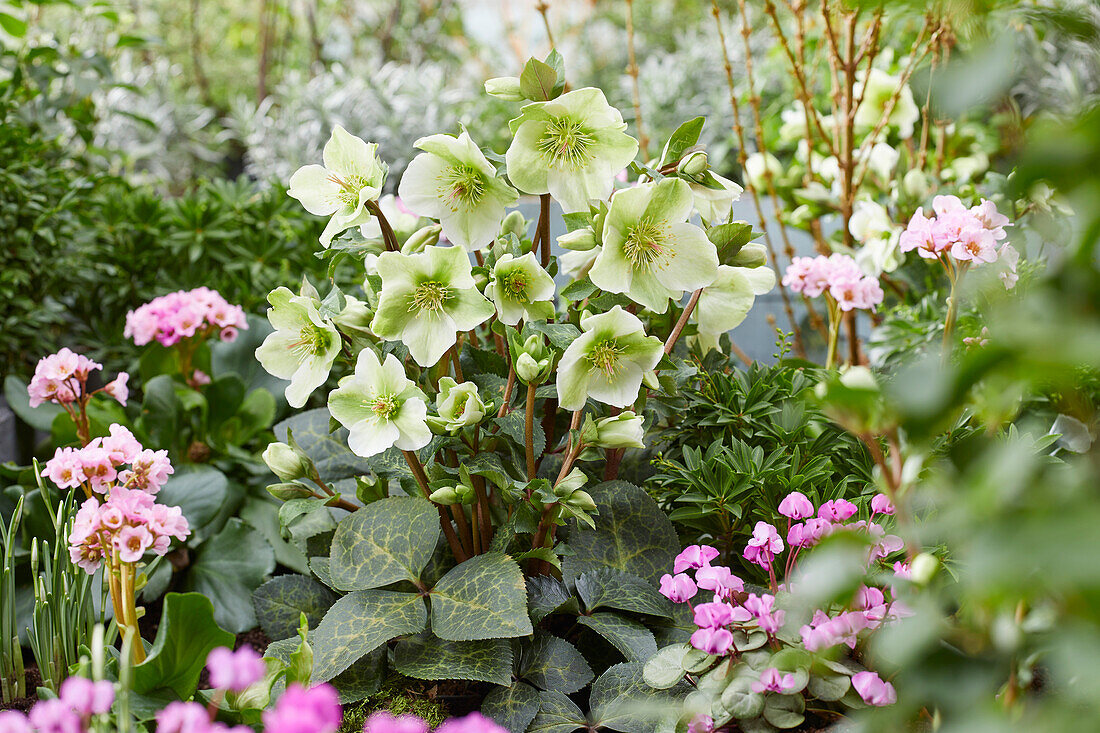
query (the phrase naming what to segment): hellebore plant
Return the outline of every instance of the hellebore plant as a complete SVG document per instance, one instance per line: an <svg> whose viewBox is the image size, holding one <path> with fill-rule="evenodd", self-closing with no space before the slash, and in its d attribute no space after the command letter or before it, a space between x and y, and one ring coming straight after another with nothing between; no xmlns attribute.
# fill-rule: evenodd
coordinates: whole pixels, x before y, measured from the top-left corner
<svg viewBox="0 0 1100 733"><path fill-rule="evenodd" d="M275 289L269 317L277 330L256 353L264 368L290 381L296 407L332 373L340 379L322 407L293 416L278 427L264 458L279 480L268 491L285 503L279 514L284 533L308 553L311 576L271 581L324 587L340 595L309 632L315 678L337 684L353 665L378 665L376 652L395 639L397 670L424 679L515 679L505 649L518 638L519 655L540 653L542 638L527 609L530 577L549 584L586 553L567 551L556 530L569 522L571 543L579 532L600 532L601 498L642 490L612 481L625 451L646 446L646 433L691 368L688 345L697 335L716 343L719 331L740 323L755 297L775 282L746 223L728 221L740 187L713 174L699 140L702 118L686 123L668 141L657 169L633 164L637 185L614 189L639 147L600 90L586 88L565 92L559 57L552 53L546 63L531 59L518 80L497 80L487 85L495 94L528 101L512 124L504 176L489 162L500 157L479 149L467 134L426 136L398 186L402 203L430 219L400 245L389 235L391 208L367 204L383 238L332 242L338 266L353 266L366 296L358 301L334 286L325 294ZM592 278L555 284L565 264L551 255L550 212L555 198L567 213L564 243L592 258ZM649 573L610 579L624 588L642 584L659 616L668 609ZM518 211L508 211L517 191L540 195L539 218L533 229ZM331 530L331 542L314 545L311 539ZM301 171L291 185L292 195L301 189ZM698 213L705 225L688 223Z"/></svg>

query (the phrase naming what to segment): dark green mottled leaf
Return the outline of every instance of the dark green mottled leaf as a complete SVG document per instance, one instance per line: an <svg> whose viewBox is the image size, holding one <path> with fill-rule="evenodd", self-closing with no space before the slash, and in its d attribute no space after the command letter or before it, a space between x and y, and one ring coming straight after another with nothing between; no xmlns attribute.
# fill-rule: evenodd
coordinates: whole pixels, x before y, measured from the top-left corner
<svg viewBox="0 0 1100 733"><path fill-rule="evenodd" d="M507 436L519 446L525 447L525 414L523 408L512 411L500 418L493 418L494 422L498 425L501 433ZM545 449L546 439L540 420L536 419L533 425L533 438L534 452L536 456L541 455Z"/></svg>
<svg viewBox="0 0 1100 733"><path fill-rule="evenodd" d="M252 598L257 620L269 638L275 640L291 637L297 632L301 613L305 613L310 628L316 627L338 596L325 586L310 577L294 574L277 576L257 588Z"/></svg>
<svg viewBox="0 0 1100 733"><path fill-rule="evenodd" d="M409 677L428 680L472 680L492 683L504 686L511 684L512 654L511 644L506 639L494 639L460 642L443 640L428 631L397 643L394 653L394 664L397 671Z"/></svg>
<svg viewBox="0 0 1100 733"><path fill-rule="evenodd" d="M381 688L385 672L386 647L382 646L361 658L340 674L330 681L339 694L341 704L346 705L360 701L378 692Z"/></svg>
<svg viewBox="0 0 1100 733"><path fill-rule="evenodd" d="M441 638L456 641L517 637L531 635L532 627L527 612L527 596L523 574L516 562L504 553L491 552L476 556L452 569L436 584L431 593L433 632Z"/></svg>
<svg viewBox="0 0 1100 733"><path fill-rule="evenodd" d="M640 623L616 613L608 612L600 612L587 616L581 616L576 620L599 634L623 654L627 661L636 662L645 662L657 652L657 646L652 632Z"/></svg>
<svg viewBox="0 0 1100 733"><path fill-rule="evenodd" d="M657 587L648 583L635 575L611 568L601 568L584 574L576 579L576 588L587 609L591 611L601 608L610 608L672 619L672 603L658 592Z"/></svg>
<svg viewBox="0 0 1100 733"><path fill-rule="evenodd" d="M537 631L532 641L522 647L518 670L519 676L543 690L554 690L567 694L575 692L581 689L594 679L594 674L582 655L573 645L562 639L541 631Z"/></svg>
<svg viewBox="0 0 1100 733"><path fill-rule="evenodd" d="M526 327L534 331L544 334L555 348L563 351L569 347L581 334L580 330L575 326L569 323L553 323L540 321L526 324Z"/></svg>
<svg viewBox="0 0 1100 733"><path fill-rule="evenodd" d="M314 635L316 640L313 644L315 682L330 680L347 669L355 662L396 636L418 633L424 629L427 621L427 612L423 600L416 594L377 590L355 591L337 601L329 610L318 626Z"/></svg>
<svg viewBox="0 0 1100 733"><path fill-rule="evenodd" d="M538 623L571 599L571 595L563 582L552 576L540 576L530 577L527 582L529 594L529 609L532 620Z"/></svg>
<svg viewBox="0 0 1100 733"><path fill-rule="evenodd" d="M334 583L343 590L361 590L384 586L402 580L416 581L432 555L440 532L438 513L428 501L414 497L392 497L373 502L344 518L337 527L332 543L329 570Z"/></svg>
<svg viewBox="0 0 1100 733"><path fill-rule="evenodd" d="M571 733L577 729L588 728L587 719L579 707L571 700L563 694L555 691L539 693L539 710L534 719L528 728L526 733Z"/></svg>
<svg viewBox="0 0 1100 733"><path fill-rule="evenodd" d="M516 682L513 686L493 689L485 698L481 707L482 713L512 733L525 733L539 710L539 692L525 682Z"/></svg>
<svg viewBox="0 0 1100 733"><path fill-rule="evenodd" d="M275 435L281 441L286 442L287 428L291 430L299 446L314 462L322 479L329 481L361 475L370 474L372 467L371 462L353 454L347 445L347 430L341 427L330 434L329 427L330 414L326 408L318 408L296 414L274 426Z"/></svg>
<svg viewBox="0 0 1100 733"><path fill-rule="evenodd" d="M590 698L591 717L594 725L626 733L649 733L655 730L658 716L667 709L667 700L662 706L661 695L655 695L643 680L641 663L622 663L610 667L593 683Z"/></svg>
<svg viewBox="0 0 1100 733"><path fill-rule="evenodd" d="M614 568L633 574L654 585L658 583L661 576L670 571L679 548L679 541L671 523L654 501L645 491L624 481L612 481L597 485L589 491L599 509L595 530L573 524L566 544L572 553L563 559L563 574L567 582L576 580L581 574L604 567Z"/></svg>

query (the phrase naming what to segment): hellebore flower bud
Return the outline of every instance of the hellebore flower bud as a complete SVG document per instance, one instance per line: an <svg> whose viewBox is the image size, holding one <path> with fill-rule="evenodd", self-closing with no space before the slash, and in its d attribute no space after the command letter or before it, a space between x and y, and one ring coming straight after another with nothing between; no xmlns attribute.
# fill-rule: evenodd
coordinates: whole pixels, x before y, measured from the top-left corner
<svg viewBox="0 0 1100 733"><path fill-rule="evenodd" d="M616 415L598 420L596 424L597 435L592 445L608 449L625 448L644 448L644 422L642 417L637 415L632 411L627 410Z"/></svg>
<svg viewBox="0 0 1100 733"><path fill-rule="evenodd" d="M699 150L690 153L679 161L677 168L678 172L689 177L694 178L701 176L708 168L708 157L705 151Z"/></svg>
<svg viewBox="0 0 1100 733"><path fill-rule="evenodd" d="M449 377L444 377L439 380L439 393L436 397L436 406L437 416L428 416L427 421L430 428L437 433L448 433L455 436L462 428L478 424L492 408L480 398L476 384L469 382L459 384Z"/></svg>
<svg viewBox="0 0 1100 733"><path fill-rule="evenodd" d="M591 227L583 227L558 237L557 241L560 246L565 249L575 251L585 251L590 250L595 247L597 243L594 231Z"/></svg>
<svg viewBox="0 0 1100 733"><path fill-rule="evenodd" d="M406 255L415 254L422 251L426 247L435 245L439 240L442 229L441 225L437 224L433 224L421 228L414 232L405 242L401 248L401 252Z"/></svg>
<svg viewBox="0 0 1100 733"><path fill-rule="evenodd" d="M285 482L291 482L301 478L307 478L312 475L312 464L307 455L285 443L275 442L268 445L262 455L263 460L272 471Z"/></svg>
<svg viewBox="0 0 1100 733"><path fill-rule="evenodd" d="M487 80L484 84L485 91L489 94L508 101L523 101L525 98L520 90L520 79L517 77L495 77Z"/></svg>

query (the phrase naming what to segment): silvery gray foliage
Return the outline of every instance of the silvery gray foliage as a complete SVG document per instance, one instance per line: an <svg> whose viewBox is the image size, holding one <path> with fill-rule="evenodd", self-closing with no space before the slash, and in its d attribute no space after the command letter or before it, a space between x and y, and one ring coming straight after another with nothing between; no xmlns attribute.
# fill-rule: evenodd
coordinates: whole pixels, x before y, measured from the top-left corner
<svg viewBox="0 0 1100 733"><path fill-rule="evenodd" d="M1023 25L1023 32L1017 35L1017 54L1027 61L1016 65L1019 76L1011 90L1013 95L1019 102L1023 115L1031 115L1045 108L1067 113L1072 113L1084 108L1100 95L1100 55L1095 38L1084 38L1067 33L1047 32L1042 34L1034 24ZM1094 35L1100 27L1100 8L1093 3L1075 1L1064 4L1062 11L1078 18L1082 27L1088 26Z"/></svg>
<svg viewBox="0 0 1100 733"><path fill-rule="evenodd" d="M333 126L340 124L352 134L378 143L391 170L387 185L392 190L415 151L412 144L420 137L443 130L456 132L459 122L476 123L469 113L474 103L484 103L481 81L445 65L427 62L413 66L389 62L378 66L372 64L338 65L309 79L305 74L290 74L261 105L240 99L232 109L226 124L245 148L246 172L259 180L287 180L298 167L321 158L321 150ZM497 127L506 124L506 114L488 128L495 135ZM484 122L472 125L471 134L481 141L478 129L484 129Z"/></svg>
<svg viewBox="0 0 1100 733"><path fill-rule="evenodd" d="M110 167L124 171L137 181L168 185L171 189L182 186L215 170L225 157L225 135L217 120L216 112L204 104L194 88L184 90L173 88L172 83L183 72L164 58L147 63L134 53L123 53L116 66L117 85L98 89L95 97L100 116L95 128L94 147L108 152Z"/></svg>

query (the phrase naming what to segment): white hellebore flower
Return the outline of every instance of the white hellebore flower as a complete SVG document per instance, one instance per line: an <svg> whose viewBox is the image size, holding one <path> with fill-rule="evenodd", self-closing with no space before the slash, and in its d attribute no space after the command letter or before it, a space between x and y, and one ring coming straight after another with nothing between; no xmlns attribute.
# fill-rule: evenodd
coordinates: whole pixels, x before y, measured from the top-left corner
<svg viewBox="0 0 1100 733"><path fill-rule="evenodd" d="M496 174L496 170L464 130L457 138L443 134L427 136L416 141L415 146L423 151L412 160L403 175L398 190L401 198L412 210L440 220L444 237L470 251L480 249L493 241L500 229L506 207L518 199L518 193Z"/></svg>
<svg viewBox="0 0 1100 733"><path fill-rule="evenodd" d="M313 164L298 169L290 179L288 194L301 202L305 209L314 215L331 217L319 240L326 249L334 237L349 228L366 224L372 216L365 205L379 197L388 169L376 156L377 144L364 142L337 124L323 150L324 166Z"/></svg>
<svg viewBox="0 0 1100 733"><path fill-rule="evenodd" d="M379 208L399 239L404 239L411 235L417 228L419 217L408 208L404 201L391 194L382 195L378 202ZM381 227L376 216L360 226L360 233L364 238L371 239L382 237Z"/></svg>
<svg viewBox="0 0 1100 733"><path fill-rule="evenodd" d="M472 275L468 253L461 247L428 246L420 253L407 255L397 252L385 252L379 255L376 267L383 282L376 313L370 327L375 334L387 340L401 340L408 348L411 356L422 368L434 365L457 340L457 332L471 330L495 314L495 307L478 290Z"/></svg>
<svg viewBox="0 0 1100 733"><path fill-rule="evenodd" d="M625 133L626 126L619 111L608 104L602 91L594 88L582 88L564 94L550 101L532 103L523 107L520 116L509 123L514 138L506 153L507 173L513 185L529 194L551 194L567 213L587 211L589 199L606 199L613 189L615 176L633 160L638 150L638 142Z"/></svg>
<svg viewBox="0 0 1100 733"><path fill-rule="evenodd" d="M849 230L853 237L863 245L855 252L855 259L865 274L878 278L883 272L892 272L899 266L904 257L899 248L900 236L902 228L892 222L886 209L879 203L864 199L855 202L855 207L849 223Z"/></svg>
<svg viewBox="0 0 1100 733"><path fill-rule="evenodd" d="M653 370L663 355L663 345L658 338L645 335L642 322L634 315L617 306L604 313L587 316L580 321L584 333L571 343L559 361L556 384L560 407L571 411L581 409L589 397L605 404L621 408L629 406L637 399L644 373Z"/></svg>
<svg viewBox="0 0 1100 733"><path fill-rule="evenodd" d="M783 172L782 165L778 159L770 153L762 154L758 152L750 154L746 159L744 166L744 177L749 186L758 191L767 191L766 171L770 173L773 180L779 178Z"/></svg>
<svg viewBox="0 0 1100 733"><path fill-rule="evenodd" d="M686 290L692 291L713 282L718 266L717 250L702 229L686 222L694 206L690 187L681 179L668 178L622 190L615 193L604 221L601 239L604 245L588 275L593 283L607 292L622 293L655 313L665 313L670 299L678 300Z"/></svg>
<svg viewBox="0 0 1100 733"><path fill-rule="evenodd" d="M858 130L869 133L880 123L888 105L898 89L901 80L899 76L893 76L879 68L872 68L869 75L864 71L857 72L857 79L860 84L866 83L862 101L856 110L854 121ZM907 84L901 86L901 90L887 120L887 126L896 127L900 138L907 139L912 137L915 123L919 120L919 111L910 88Z"/></svg>
<svg viewBox="0 0 1100 733"><path fill-rule="evenodd" d="M400 362L393 354L388 354L383 364L371 348L365 348L358 356L354 373L341 379L337 388L329 394L328 408L333 417L349 430L348 445L354 454L364 457L374 456L395 445L402 450L416 450L430 443L432 434L426 422L427 410L426 398L413 382L408 379Z"/></svg>
<svg viewBox="0 0 1100 733"><path fill-rule="evenodd" d="M705 222L712 224L724 222L729 218L733 202L739 199L744 189L736 183L716 174L711 173L712 178L723 188L719 189L711 188L695 182L689 183L690 188L694 197L694 208Z"/></svg>
<svg viewBox="0 0 1100 733"><path fill-rule="evenodd" d="M528 321L545 320L554 313L553 299L555 294L554 280L540 265L534 253L530 252L517 259L509 254L501 255L493 268L490 293L500 319L505 325L515 326L522 317Z"/></svg>
<svg viewBox="0 0 1100 733"><path fill-rule="evenodd" d="M703 290L692 316L698 325L698 341L704 350L717 349L719 337L742 323L752 307L756 296L765 294L774 288L776 281L775 271L766 266L751 268L747 267L720 265L714 282Z"/></svg>
<svg viewBox="0 0 1100 733"><path fill-rule="evenodd" d="M322 316L317 309L317 301L307 296L296 296L287 287L280 287L269 293L268 300L272 306L268 311L268 319L275 329L255 351L256 357L266 371L277 377L291 380L285 391L288 403L295 408L302 407L311 393L326 381L333 362L342 347L342 340L331 320Z"/></svg>

